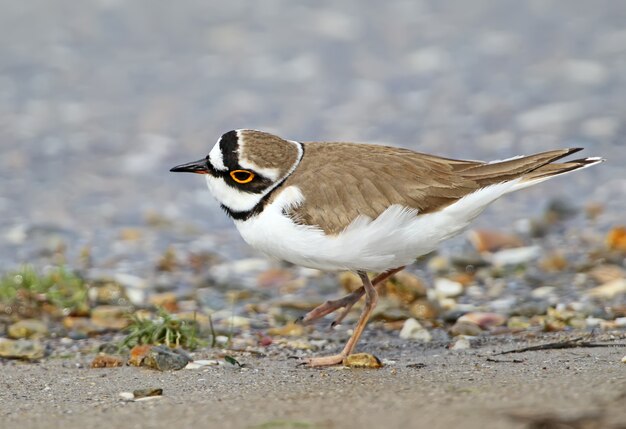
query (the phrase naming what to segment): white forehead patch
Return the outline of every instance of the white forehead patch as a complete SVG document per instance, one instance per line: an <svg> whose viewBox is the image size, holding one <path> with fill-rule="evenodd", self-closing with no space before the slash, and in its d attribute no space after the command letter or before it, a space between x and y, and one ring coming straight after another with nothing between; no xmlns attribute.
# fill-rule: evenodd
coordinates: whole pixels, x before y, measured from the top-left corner
<svg viewBox="0 0 626 429"><path fill-rule="evenodd" d="M209 154L209 160L212 166L217 170L226 171L227 169L225 165L224 165L222 152L220 147L221 137L212 149Z"/></svg>
<svg viewBox="0 0 626 429"><path fill-rule="evenodd" d="M273 181L275 181L279 178L280 170L276 168L267 168L261 167L245 157L245 146L246 142L241 130L237 130L238 144L238 159L239 165L245 169L252 170L265 177Z"/></svg>
<svg viewBox="0 0 626 429"><path fill-rule="evenodd" d="M252 170L265 177L271 179L269 180L275 181L279 178L280 172L277 168L266 168L260 167L254 163L244 158L240 158L239 161L240 166L248 170Z"/></svg>

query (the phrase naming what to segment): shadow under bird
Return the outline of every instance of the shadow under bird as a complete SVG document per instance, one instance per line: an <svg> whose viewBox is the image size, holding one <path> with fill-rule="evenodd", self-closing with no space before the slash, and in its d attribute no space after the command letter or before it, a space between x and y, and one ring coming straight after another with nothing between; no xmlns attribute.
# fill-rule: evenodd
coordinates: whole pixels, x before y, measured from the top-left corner
<svg viewBox="0 0 626 429"><path fill-rule="evenodd" d="M233 221L244 240L251 246L271 256L302 266L328 271L350 270L357 273L363 284L361 288L343 298L325 303L306 314L300 321L309 323L342 308L334 323L339 323L358 300L365 294L366 302L352 335L341 352L333 356L315 357L305 360L309 366L322 366L339 364L352 353L377 302L377 286L420 256L433 251L440 242L460 233L490 204L502 196L566 173L600 163L604 159L593 157L555 162L582 149L578 148L556 150L499 161L487 162L449 159L398 148L365 144L290 141L262 131L243 129L225 132L204 159L174 167L170 171L203 174L210 191ZM371 279L366 272L381 273Z"/></svg>

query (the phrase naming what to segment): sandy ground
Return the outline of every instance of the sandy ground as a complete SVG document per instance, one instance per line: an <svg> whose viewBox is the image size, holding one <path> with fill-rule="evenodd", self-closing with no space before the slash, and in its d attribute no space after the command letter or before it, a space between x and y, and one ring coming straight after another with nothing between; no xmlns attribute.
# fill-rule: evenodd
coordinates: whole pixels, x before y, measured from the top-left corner
<svg viewBox="0 0 626 429"><path fill-rule="evenodd" d="M426 346L396 344L382 348L370 341L363 345L388 362L381 370L332 368L328 369L298 368L295 361L284 356L262 357L240 356L247 369L224 366L164 373L132 367L96 370L88 368L89 358L47 361L40 364L5 364L0 369L0 426L4 428L85 428L205 427L226 428L367 428L371 427L478 428L626 428L626 365L620 362L626 351L623 347L550 350L501 355L493 355L498 351L557 340L563 337L550 336L522 344L492 338L481 347L463 351L449 351L439 343ZM120 400L119 392L152 387L164 388L163 397L149 401L128 403ZM540 421L545 417L553 417L562 423Z"/></svg>

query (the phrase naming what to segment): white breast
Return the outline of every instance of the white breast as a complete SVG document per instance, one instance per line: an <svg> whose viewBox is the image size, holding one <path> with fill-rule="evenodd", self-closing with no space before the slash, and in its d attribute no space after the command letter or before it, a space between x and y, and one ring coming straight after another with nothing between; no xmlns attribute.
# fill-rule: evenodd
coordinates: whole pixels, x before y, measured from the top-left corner
<svg viewBox="0 0 626 429"><path fill-rule="evenodd" d="M511 181L482 189L467 196L438 212L420 215L414 210L397 205L391 206L374 220L361 216L357 218L340 234L328 236L320 228L299 225L283 214L283 209L303 203L303 195L295 185L284 189L277 198L258 215L244 221L235 221L236 226L246 242L253 247L271 256L299 265L328 271L337 270L362 270L378 272L412 263L418 257L434 250L440 242L459 233L494 200L515 189L518 181Z"/></svg>

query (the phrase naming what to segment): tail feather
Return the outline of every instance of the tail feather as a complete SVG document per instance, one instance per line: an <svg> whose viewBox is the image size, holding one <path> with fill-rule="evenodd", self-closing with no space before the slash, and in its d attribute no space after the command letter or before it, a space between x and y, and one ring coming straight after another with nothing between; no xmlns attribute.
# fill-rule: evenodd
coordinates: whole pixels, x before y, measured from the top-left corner
<svg viewBox="0 0 626 429"><path fill-rule="evenodd" d="M562 174L579 169L588 167L590 166L605 161L600 158L593 157L591 158L584 158L566 162L554 164L547 164L523 176L522 181L530 181L545 177L549 177Z"/></svg>
<svg viewBox="0 0 626 429"><path fill-rule="evenodd" d="M522 176L520 182L514 188L514 190L522 189L544 181L557 176L577 170L586 168L604 162L605 159L598 157L589 157L560 163L548 164L542 166Z"/></svg>
<svg viewBox="0 0 626 429"><path fill-rule="evenodd" d="M548 165L555 165L554 162L581 150L583 148L570 148L568 149L555 150L526 156L517 157L506 160L476 165L463 170L463 176L477 182L482 186L488 186L493 184L517 179L528 175Z"/></svg>

